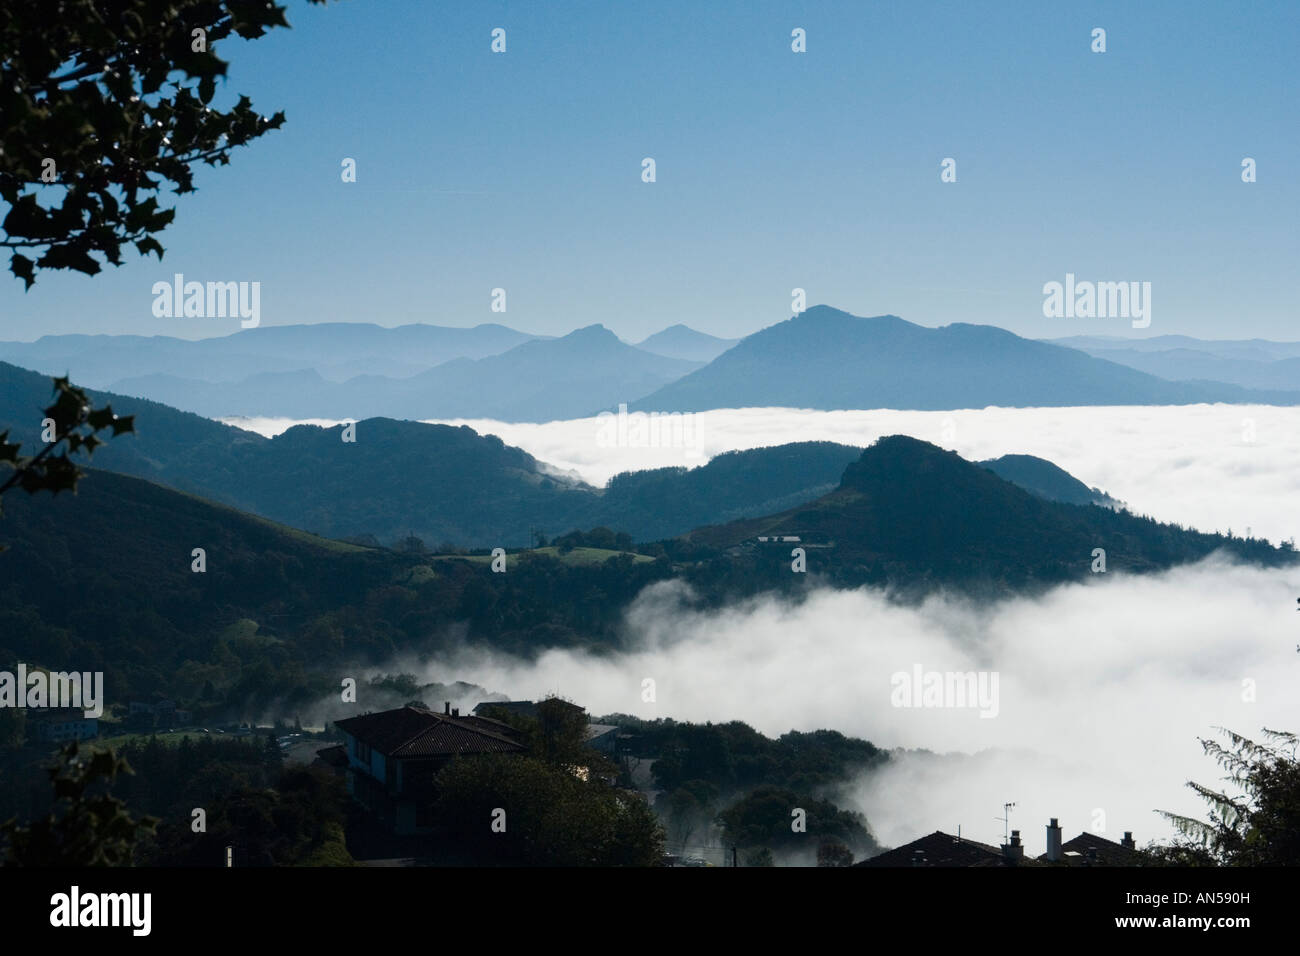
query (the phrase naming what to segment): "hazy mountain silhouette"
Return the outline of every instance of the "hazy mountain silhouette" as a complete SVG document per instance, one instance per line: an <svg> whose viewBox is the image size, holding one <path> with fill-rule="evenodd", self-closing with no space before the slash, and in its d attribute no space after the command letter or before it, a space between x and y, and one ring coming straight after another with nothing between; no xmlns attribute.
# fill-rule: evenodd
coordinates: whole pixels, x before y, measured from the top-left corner
<svg viewBox="0 0 1300 956"><path fill-rule="evenodd" d="M1087 351L1110 349L1150 352L1162 352L1182 349L1230 358L1261 361L1300 357L1300 341L1278 341L1262 339L1201 339L1189 336L1169 334L1145 337L1078 335L1046 340L1051 343Z"/></svg>
<svg viewBox="0 0 1300 956"><path fill-rule="evenodd" d="M501 353L538 337L497 324L482 324L468 329L418 324L387 328L367 323L321 323L283 326L265 326L218 337L190 340L164 336L112 335L52 335L30 343L0 342L0 360L53 375L69 374L84 386L130 392L122 381L158 376L212 383L234 382L256 373L316 370L326 380L339 381L364 373L398 377L411 375L457 358L481 358Z"/></svg>
<svg viewBox="0 0 1300 956"><path fill-rule="evenodd" d="M741 339L725 339L697 331L683 324L676 324L650 336L636 345L638 348L664 356L700 362L709 362L736 344Z"/></svg>
<svg viewBox="0 0 1300 956"><path fill-rule="evenodd" d="M627 345L602 326L594 325L555 339L533 339L501 354L479 359L458 358L404 379L364 374L340 383L327 382L316 370L257 373L234 383L203 383L174 376L156 375L118 381L116 388L126 393L144 396L212 417L243 416L355 419L380 416L408 418L490 418L508 421L546 421L587 416L597 407L617 408L694 369L700 364L661 356Z"/></svg>
<svg viewBox="0 0 1300 956"><path fill-rule="evenodd" d="M1170 380L1225 383L1253 389L1300 391L1300 343L1263 340L1201 340L1185 336L1168 335L1143 339L1079 336L1056 340L1056 344L1077 348L1091 355Z"/></svg>
<svg viewBox="0 0 1300 956"><path fill-rule="evenodd" d="M915 325L895 316L861 318L827 306L816 306L795 317L751 335L707 365L639 401L634 408L650 411L699 411L716 408L778 406L823 409L887 408L916 409L1137 404L1177 404L1203 402L1251 402L1300 403L1300 393L1251 392L1231 385L1174 383L1061 346L1025 339L995 327L958 323L935 329Z"/></svg>

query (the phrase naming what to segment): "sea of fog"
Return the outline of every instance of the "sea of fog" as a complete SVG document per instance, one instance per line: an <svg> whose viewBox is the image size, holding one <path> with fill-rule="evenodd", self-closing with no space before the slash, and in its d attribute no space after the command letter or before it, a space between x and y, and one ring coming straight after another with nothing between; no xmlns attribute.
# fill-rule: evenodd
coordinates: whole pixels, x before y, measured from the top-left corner
<svg viewBox="0 0 1300 956"><path fill-rule="evenodd" d="M899 607L874 590L815 592L798 606L767 597L713 612L697 611L675 581L647 588L626 615L627 650L611 657L553 650L530 662L469 648L434 661L394 661L384 670L413 672L430 682L468 681L519 699L559 692L598 714L616 712L699 721L743 720L766 734L830 727L904 753L848 787L836 800L864 813L879 841L891 846L939 829L995 844L1002 840L1002 804L1015 802L1011 825L1021 830L1030 853L1042 853L1047 818L1059 818L1068 838L1090 829L1115 840L1131 829L1140 844L1172 835L1157 808L1204 817L1204 804L1184 785L1190 780L1218 786L1221 772L1197 743L1221 726L1252 736L1263 727L1300 731L1300 571L1251 569L1214 559L1149 577L1107 574L1036 597L977 604L956 595L939 595L916 607ZM459 420L598 485L623 469L698 464L723 451L809 439L865 445L882 435L908 433L977 460L1012 453L1039 454L1144 513L1203 529L1253 533L1279 541L1300 531L1300 409L1245 406L822 412L784 409L721 410L694 416L689 448L612 447L596 418L538 425ZM975 671L998 675L996 715L982 716L979 707L899 707L892 676L926 671ZM232 420L232 424L275 435L293 422ZM654 701L645 700L646 680L654 681Z"/></svg>
<svg viewBox="0 0 1300 956"><path fill-rule="evenodd" d="M522 448L540 460L599 486L618 472L675 465L698 466L720 452L801 441L822 440L865 446L884 435L905 434L948 448L973 461L1014 453L1046 457L1091 487L1098 487L1127 503L1133 511L1209 531L1250 532L1277 542L1300 534L1300 407L1196 405L963 410L930 412L883 410L829 412L779 408L720 410L694 414L684 426L663 426L661 433L685 439L675 447L639 447L634 429L625 429L631 440L618 445L616 422L592 418L536 424L456 419L441 423L468 426ZM338 425L338 421L230 418L223 421L266 435L275 435L296 424Z"/></svg>
<svg viewBox="0 0 1300 956"><path fill-rule="evenodd" d="M630 650L609 657L555 649L530 662L469 647L440 660L393 662L386 672L414 672L427 681L467 680L520 700L560 693L597 714L619 712L694 721L743 720L768 735L829 727L889 748L915 748L943 755L906 753L854 783L837 801L864 812L881 843L892 846L939 829L995 844L1001 841L1001 805L1015 801L1014 820L1032 853L1042 853L1047 818L1058 817L1071 837L1100 823L1111 840L1131 829L1141 843L1171 832L1155 809L1202 815L1203 805L1184 784L1189 780L1217 785L1220 772L1197 743L1221 725L1250 736L1262 728L1300 730L1296 604L1300 574L1235 567L1212 560L1152 577L1114 577L1058 588L1043 597L976 605L954 595L934 597L920 607L899 607L874 590L818 591L799 606L765 598L711 613L694 610L675 581L650 587L626 616ZM995 709L900 707L892 677L919 667L926 671L982 671L998 675Z"/></svg>

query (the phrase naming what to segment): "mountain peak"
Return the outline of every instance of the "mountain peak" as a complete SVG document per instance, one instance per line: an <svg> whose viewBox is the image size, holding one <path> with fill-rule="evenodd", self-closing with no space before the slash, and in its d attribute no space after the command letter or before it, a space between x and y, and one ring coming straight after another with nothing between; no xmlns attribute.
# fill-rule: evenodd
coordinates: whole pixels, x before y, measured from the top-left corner
<svg viewBox="0 0 1300 956"><path fill-rule="evenodd" d="M884 320L899 322L904 321L897 316L889 314L867 317L858 316L844 310L824 304L817 304L794 316L794 320L802 322L822 322L832 320L852 320L856 322L872 322Z"/></svg>
<svg viewBox="0 0 1300 956"><path fill-rule="evenodd" d="M755 407L817 408L822 410L883 408L929 410L970 408L1099 405L1185 404L1195 402L1239 402L1264 394L1210 382L1170 381L1072 349L1029 340L995 327L959 323L937 328L919 325L890 314L863 318L820 303L799 314L756 332L704 367L634 402L636 410L681 411ZM1293 396L1277 404L1300 404L1300 397Z"/></svg>
<svg viewBox="0 0 1300 956"><path fill-rule="evenodd" d="M613 335L613 332L600 323L595 323L573 330L570 335L593 334L604 334Z"/></svg>
<svg viewBox="0 0 1300 956"><path fill-rule="evenodd" d="M668 357L701 362L709 362L735 345L738 340L721 338L699 331L679 322L654 334L636 344L637 348Z"/></svg>
<svg viewBox="0 0 1300 956"><path fill-rule="evenodd" d="M882 437L864 451L858 460L847 467L841 480L841 488L864 490L870 487L879 487L880 482L906 482L923 474L938 475L948 471L951 478L971 469L971 465L954 452L945 450L931 443L902 434Z"/></svg>
<svg viewBox="0 0 1300 956"><path fill-rule="evenodd" d="M561 340L568 340L572 342L621 342L617 335L602 324L596 323L575 330L566 335L561 337Z"/></svg>
<svg viewBox="0 0 1300 956"><path fill-rule="evenodd" d="M795 315L794 318L799 320L812 321L830 318L856 318L847 312L825 304L816 304Z"/></svg>

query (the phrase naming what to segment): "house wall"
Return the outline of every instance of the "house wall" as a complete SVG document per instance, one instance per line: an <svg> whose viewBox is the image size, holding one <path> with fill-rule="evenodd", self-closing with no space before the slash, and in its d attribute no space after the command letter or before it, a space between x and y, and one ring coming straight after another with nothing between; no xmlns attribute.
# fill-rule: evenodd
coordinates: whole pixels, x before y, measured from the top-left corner
<svg viewBox="0 0 1300 956"><path fill-rule="evenodd" d="M344 738L345 750L348 758L349 768L355 770L365 769L357 757L357 741L353 736L344 732L343 734Z"/></svg>
<svg viewBox="0 0 1300 956"><path fill-rule="evenodd" d="M345 743L350 769L364 773L382 782L385 781L386 767L386 761L384 755L372 749L368 760L362 759L359 755L357 739L351 735L344 732Z"/></svg>

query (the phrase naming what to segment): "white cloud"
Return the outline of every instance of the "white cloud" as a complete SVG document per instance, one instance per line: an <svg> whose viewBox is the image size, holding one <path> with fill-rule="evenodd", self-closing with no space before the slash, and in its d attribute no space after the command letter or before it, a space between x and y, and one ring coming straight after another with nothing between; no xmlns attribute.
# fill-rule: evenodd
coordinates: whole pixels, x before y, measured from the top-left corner
<svg viewBox="0 0 1300 956"><path fill-rule="evenodd" d="M531 424L471 420L448 422L495 435L556 466L575 471L598 486L620 471L672 465L695 466L725 451L816 439L865 446L884 435L906 434L952 449L971 461L1014 453L1035 455L1052 461L1082 481L1126 501L1133 510L1207 531L1245 531L1277 541L1300 535L1300 513L1294 506L1300 491L1300 407L1197 405L963 410L929 412L882 410L829 412L778 408L709 411L695 415L697 449L602 448L597 442L597 419Z"/></svg>
<svg viewBox="0 0 1300 956"><path fill-rule="evenodd" d="M898 606L873 590L814 592L799 606L766 597L716 611L695 611L676 582L649 587L628 612L626 651L604 656L564 650L545 651L535 663L472 649L430 665L426 679L466 679L521 699L559 692L598 714L614 711L695 721L741 719L768 735L830 727L880 745L977 756L937 759L911 753L854 786L845 801L865 813L882 843L901 843L939 828L991 843L999 842L1001 805L1016 801L1012 826L1021 828L1030 852L1041 853L1045 821L1056 815L1071 837L1091 826L1094 810L1104 811L1108 839L1132 829L1140 842L1170 834L1155 808L1201 815L1203 808L1184 784L1189 779L1215 784L1220 773L1196 742L1220 724L1251 736L1262 726L1298 730L1294 692L1297 668L1295 602L1300 572L1254 569L1213 560L1155 576L1120 576L1060 587L1039 598L1016 598L981 607L954 595L936 597L917 607ZM977 709L907 709L892 706L890 676L915 666L941 671L991 670L1000 674L998 717L982 719ZM642 702L643 679L655 680L656 703ZM1256 703L1242 701L1244 679L1256 681Z"/></svg>
<svg viewBox="0 0 1300 956"><path fill-rule="evenodd" d="M1069 838L1086 829L1103 812L1108 839L1132 829L1140 842L1171 835L1155 808L1202 816L1204 807L1184 785L1188 779L1217 785L1220 772L1196 742L1220 724L1250 736L1262 727L1300 730L1295 704L1298 571L1240 568L1213 560L1157 575L1128 578L1115 573L1041 595L978 606L958 597L937 597L918 607L895 606L877 591L815 591L798 607L767 598L710 612L695 611L674 584L647 589L629 612L626 651L603 656L551 649L531 663L475 650L433 663L425 676L432 680L466 679L520 698L560 693L598 713L618 711L688 720L744 720L767 734L830 727L886 747L924 748L947 756L903 753L884 771L859 780L844 800L866 814L881 842L894 845L939 828L991 843L1000 842L1002 803L1015 801L1012 820L1032 854L1042 852L1046 819L1058 816ZM1157 519L1281 540L1299 532L1300 409L1263 406L1202 406L967 410L940 412L751 409L702 412L693 424L703 458L729 450L813 439L865 446L884 434L910 434L978 460L1015 452L1041 456ZM458 420L598 485L622 470L701 462L691 449L601 448L596 418L538 425ZM900 709L890 705L890 675L917 665L937 671L997 670L1000 714L981 720L977 710ZM641 702L642 679L656 681L657 703ZM1242 701L1242 681L1256 681L1257 703ZM270 433L291 423L258 423Z"/></svg>
<svg viewBox="0 0 1300 956"><path fill-rule="evenodd" d="M972 461L1017 452L1047 458L1086 483L1127 502L1134 511L1208 531L1247 532L1277 541L1300 536L1300 512L1293 506L1300 493L1300 407L1198 405L961 410L928 412L883 410L829 412L778 408L709 411L695 415L692 448L607 448L598 441L600 422L594 418L538 424L505 423L487 420L447 420L498 437L561 469L575 472L598 487L620 471L675 465L693 467L724 451L820 439L865 447L881 435L906 434L950 448ZM265 434L277 434L297 422L281 419L229 419L231 423Z"/></svg>

